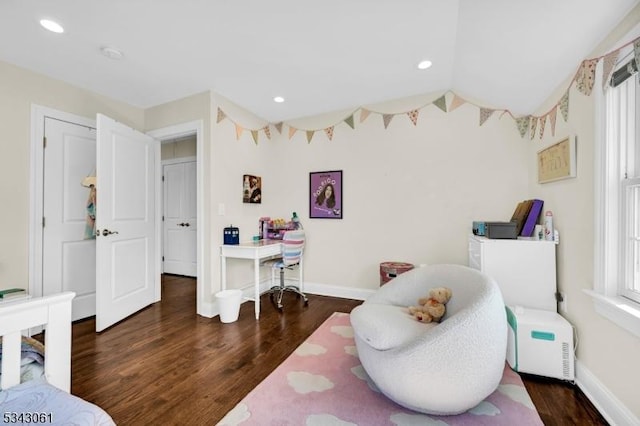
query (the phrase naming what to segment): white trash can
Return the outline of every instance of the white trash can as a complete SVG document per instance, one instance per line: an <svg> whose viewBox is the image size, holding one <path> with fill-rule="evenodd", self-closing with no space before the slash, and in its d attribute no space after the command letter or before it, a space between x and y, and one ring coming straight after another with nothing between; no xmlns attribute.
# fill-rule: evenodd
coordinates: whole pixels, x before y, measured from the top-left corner
<svg viewBox="0 0 640 426"><path fill-rule="evenodd" d="M237 289L230 289L221 291L215 294L219 306L220 316L220 321L223 323L230 323L234 322L238 319L242 295L242 291Z"/></svg>

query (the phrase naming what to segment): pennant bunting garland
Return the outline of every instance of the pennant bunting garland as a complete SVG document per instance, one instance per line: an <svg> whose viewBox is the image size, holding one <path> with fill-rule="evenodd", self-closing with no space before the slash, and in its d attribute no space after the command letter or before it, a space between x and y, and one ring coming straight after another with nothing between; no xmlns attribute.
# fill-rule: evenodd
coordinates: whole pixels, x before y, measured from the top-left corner
<svg viewBox="0 0 640 426"><path fill-rule="evenodd" d="M555 136L555 132L557 115L557 106L558 105L554 106L552 110L550 111L549 116L551 127L551 132L552 136Z"/></svg>
<svg viewBox="0 0 640 426"><path fill-rule="evenodd" d="M602 84L603 90L606 90L609 85L609 81L620 51L616 49L616 51L610 53L605 56L603 60L603 73Z"/></svg>
<svg viewBox="0 0 640 426"><path fill-rule="evenodd" d="M236 135L237 140L239 140L242 134L244 129L239 125L235 123Z"/></svg>
<svg viewBox="0 0 640 426"><path fill-rule="evenodd" d="M533 140L535 135L538 119L537 117L532 117L532 120L530 128L530 139Z"/></svg>
<svg viewBox="0 0 640 426"><path fill-rule="evenodd" d="M334 126L332 126L325 129L324 130L329 140L331 141L333 137Z"/></svg>
<svg viewBox="0 0 640 426"><path fill-rule="evenodd" d="M274 126L280 135L282 132L283 123L281 122L274 124Z"/></svg>
<svg viewBox="0 0 640 426"><path fill-rule="evenodd" d="M252 137L256 146L258 143L258 131L256 130L251 130Z"/></svg>
<svg viewBox="0 0 640 426"><path fill-rule="evenodd" d="M308 143L310 143L315 133L315 131L311 130L307 130L306 132L306 136Z"/></svg>
<svg viewBox="0 0 640 426"><path fill-rule="evenodd" d="M217 113L217 122L215 123L220 123L226 116L226 115L218 106Z"/></svg>
<svg viewBox="0 0 640 426"><path fill-rule="evenodd" d="M518 130L520 134L521 138L523 138L526 134L529 128L531 117L529 116L524 116L526 117L522 117L516 118L516 122Z"/></svg>
<svg viewBox="0 0 640 426"><path fill-rule="evenodd" d="M369 115L370 115L371 111L367 110L368 109L361 108L360 121L360 123L364 122Z"/></svg>
<svg viewBox="0 0 640 426"><path fill-rule="evenodd" d="M453 111L466 102L464 99L455 94L454 93L453 98L449 107L449 111Z"/></svg>
<svg viewBox="0 0 640 426"><path fill-rule="evenodd" d="M298 130L295 128L290 126L289 129L289 139L291 139L296 132Z"/></svg>
<svg viewBox="0 0 640 426"><path fill-rule="evenodd" d="M353 114L352 114L343 121L348 124L353 130L354 128L354 118Z"/></svg>
<svg viewBox="0 0 640 426"><path fill-rule="evenodd" d="M417 110L414 110L407 112L407 114L412 122L414 126L417 125L418 116L419 114L419 110L415 109Z"/></svg>
<svg viewBox="0 0 640 426"><path fill-rule="evenodd" d="M480 118L479 125L482 126L486 121L494 112L496 110L481 107L480 110Z"/></svg>
<svg viewBox="0 0 640 426"><path fill-rule="evenodd" d="M634 58L636 63L636 67L640 67L640 39L637 39L633 44L634 54ZM640 83L640 73L638 73L638 80Z"/></svg>
<svg viewBox="0 0 640 426"><path fill-rule="evenodd" d="M385 129L387 129L387 128L394 116L394 114L383 114L383 121Z"/></svg>
<svg viewBox="0 0 640 426"><path fill-rule="evenodd" d="M270 140L271 139L271 135L269 126L265 126L263 129L265 134L267 138L268 139Z"/></svg>
<svg viewBox="0 0 640 426"><path fill-rule="evenodd" d="M444 94L443 96L442 96L434 101L433 104L446 113L447 111L446 102L446 98Z"/></svg>
<svg viewBox="0 0 640 426"><path fill-rule="evenodd" d="M541 140L543 137L544 132L546 124L547 115L540 117L540 131L539 136Z"/></svg>
<svg viewBox="0 0 640 426"><path fill-rule="evenodd" d="M569 108L569 89L567 89L567 90L561 99L558 105L560 109L562 117L565 122L568 122Z"/></svg>
<svg viewBox="0 0 640 426"><path fill-rule="evenodd" d="M594 84L595 76L595 70L598 60L599 59L592 59L590 60L584 60L581 65L576 78L577 85L577 89L586 96L590 96Z"/></svg>

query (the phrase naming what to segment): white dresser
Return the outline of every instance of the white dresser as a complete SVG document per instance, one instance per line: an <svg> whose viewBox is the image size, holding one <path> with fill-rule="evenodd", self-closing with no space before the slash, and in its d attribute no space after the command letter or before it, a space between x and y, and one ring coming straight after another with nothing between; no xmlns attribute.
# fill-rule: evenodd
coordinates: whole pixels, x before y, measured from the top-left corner
<svg viewBox="0 0 640 426"><path fill-rule="evenodd" d="M557 312L557 305L555 294L557 290L556 271L556 243L549 241L541 241L498 239L488 239L481 236L469 235L469 266L481 271L494 278L501 290L506 305L513 306L521 306L530 308Z"/></svg>

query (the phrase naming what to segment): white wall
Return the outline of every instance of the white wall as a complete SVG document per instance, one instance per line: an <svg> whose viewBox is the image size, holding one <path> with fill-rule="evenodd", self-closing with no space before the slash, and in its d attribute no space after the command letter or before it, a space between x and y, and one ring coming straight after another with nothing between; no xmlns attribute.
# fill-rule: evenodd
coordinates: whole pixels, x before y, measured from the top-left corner
<svg viewBox="0 0 640 426"><path fill-rule="evenodd" d="M473 220L509 221L518 202L528 197L527 141L520 138L513 119L495 114L480 128L478 107L467 104L447 114L432 105L422 109L416 127L405 114L396 116L385 130L380 114L371 114L362 124L357 112L355 130L341 122L350 112L338 112L288 123L301 129L323 129L337 123L333 140L329 141L322 130L308 143L304 131L298 131L290 141L288 125L280 135L272 126L272 140L267 140L262 131L257 146L247 130L237 142L233 120L246 128L258 129L266 124L258 118L214 97L212 113L220 106L230 118L212 126L216 192L212 199L212 231L215 239L221 240L222 228L231 224L239 226L241 239L249 239L256 233L259 217L264 216L289 218L294 210L298 213L308 234L308 247L305 258L305 280L311 283L358 289L374 289L379 287L379 263L388 260L406 261L417 264L445 262L467 264L467 239ZM309 219L309 171L344 170L344 220ZM241 197L243 173L263 176L263 203L259 205L243 204ZM367 107L378 112L406 111L432 102L438 95L422 96ZM229 279L239 288L251 282L251 276L239 272ZM225 203L227 215L223 218L216 216L217 203Z"/></svg>

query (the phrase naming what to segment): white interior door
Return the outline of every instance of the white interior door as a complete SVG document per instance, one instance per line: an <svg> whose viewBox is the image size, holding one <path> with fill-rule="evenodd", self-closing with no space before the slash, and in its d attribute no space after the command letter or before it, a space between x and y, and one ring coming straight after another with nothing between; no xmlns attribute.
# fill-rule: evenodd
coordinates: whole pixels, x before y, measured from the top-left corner
<svg viewBox="0 0 640 426"><path fill-rule="evenodd" d="M76 292L72 309L72 319L76 320L95 315L96 244L94 239L85 239L86 209L90 189L81 186L81 180L96 169L96 136L95 129L47 117L44 120L44 132L46 143L44 150L43 211L42 296L67 291Z"/></svg>
<svg viewBox="0 0 640 426"><path fill-rule="evenodd" d="M163 272L168 273L195 277L197 273L197 230L196 161L187 161L173 164L164 164L163 169L164 199L163 246Z"/></svg>
<svg viewBox="0 0 640 426"><path fill-rule="evenodd" d="M155 292L160 279L159 275L156 230L156 166L159 161L159 142L108 117L98 114L97 119L97 196L96 229L99 235L96 239L96 331L101 331L156 301L161 297Z"/></svg>

